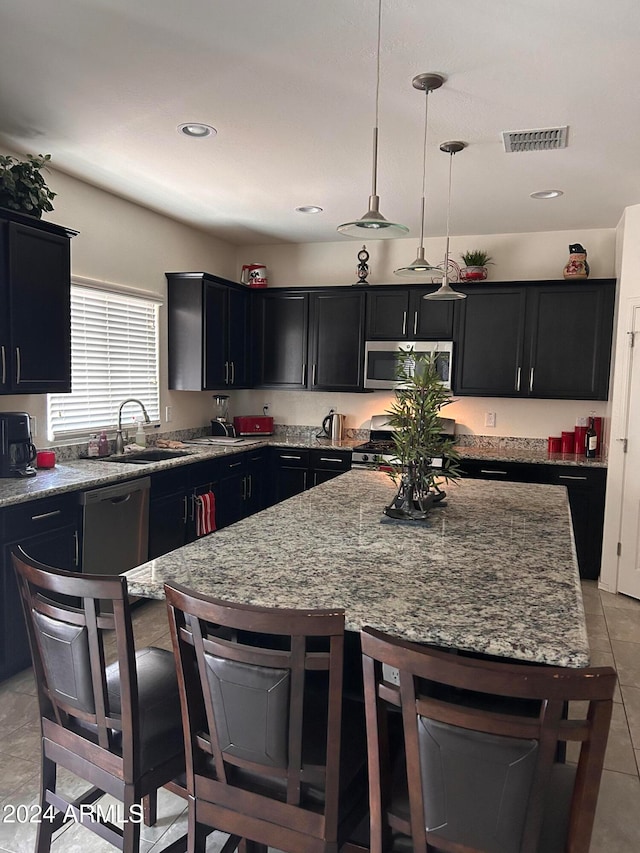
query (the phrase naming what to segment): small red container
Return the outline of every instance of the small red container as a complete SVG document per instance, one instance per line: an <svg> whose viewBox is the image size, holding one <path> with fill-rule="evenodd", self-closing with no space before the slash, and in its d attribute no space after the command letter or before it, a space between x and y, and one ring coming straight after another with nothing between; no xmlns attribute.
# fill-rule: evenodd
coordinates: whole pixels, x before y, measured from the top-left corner
<svg viewBox="0 0 640 853"><path fill-rule="evenodd" d="M233 420L235 431L237 436L262 435L269 435L273 434L273 417L267 416L237 416Z"/></svg>
<svg viewBox="0 0 640 853"><path fill-rule="evenodd" d="M576 426L574 433L575 437L574 444L574 449L575 453L580 454L585 454L585 443L587 428L586 426Z"/></svg>
<svg viewBox="0 0 640 853"><path fill-rule="evenodd" d="M54 467L56 463L56 455L54 451L48 450L44 450L42 451L38 451L36 457L36 464L38 469L49 469Z"/></svg>
<svg viewBox="0 0 640 853"><path fill-rule="evenodd" d="M564 454L575 454L575 432L563 431L561 435L561 452Z"/></svg>
<svg viewBox="0 0 640 853"><path fill-rule="evenodd" d="M561 437L551 437L551 435L548 439L548 453L560 453L561 451L562 441Z"/></svg>

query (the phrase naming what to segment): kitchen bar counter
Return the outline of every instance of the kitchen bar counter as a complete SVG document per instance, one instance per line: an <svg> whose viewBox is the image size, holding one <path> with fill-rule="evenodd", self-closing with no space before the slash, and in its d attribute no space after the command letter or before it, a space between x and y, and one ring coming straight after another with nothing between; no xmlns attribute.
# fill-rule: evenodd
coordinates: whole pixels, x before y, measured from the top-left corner
<svg viewBox="0 0 640 853"><path fill-rule="evenodd" d="M382 515L382 507L392 499L395 488L386 473L356 469L213 534L127 572L131 594L162 599L164 581L171 580L213 596L263 606L345 608L347 629L357 631L366 624L409 640L521 660L574 667L589 665L589 650L566 489L556 486L468 480L448 486L448 505L434 509L425 524L395 522Z"/></svg>

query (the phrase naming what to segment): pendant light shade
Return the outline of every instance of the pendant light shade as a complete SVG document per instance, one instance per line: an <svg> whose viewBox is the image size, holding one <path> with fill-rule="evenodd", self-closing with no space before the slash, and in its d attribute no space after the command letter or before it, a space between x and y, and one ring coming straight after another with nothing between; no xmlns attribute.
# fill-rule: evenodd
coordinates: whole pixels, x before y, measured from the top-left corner
<svg viewBox="0 0 640 853"><path fill-rule="evenodd" d="M452 184L452 168L453 156L467 147L467 143L459 141L451 141L440 144L440 150L450 155L449 168L448 195L446 229L446 240L445 255L442 267L443 276L441 285L439 289L433 293L426 295L422 298L430 300L453 300L466 298L466 294L461 293L451 288L448 277L449 263L450 231L451 190Z"/></svg>
<svg viewBox="0 0 640 853"><path fill-rule="evenodd" d="M377 169L378 135L379 94L380 76L380 52L381 30L382 0L378 1L378 16L375 107L375 125L373 133L373 157L372 190L369 199L369 207L367 211L360 219L339 225L337 229L339 233L352 237L372 239L373 238L394 238L405 235L409 230L406 226L388 221L379 211L379 197L377 193Z"/></svg>
<svg viewBox="0 0 640 853"><path fill-rule="evenodd" d="M421 219L420 242L416 259L409 265L399 268L394 271L396 275L404 277L419 277L438 269L425 259L424 240L426 181L427 139L429 93L443 85L445 78L441 75L433 73L426 73L415 76L412 82L414 88L425 92L425 106L423 152L422 194L421 201Z"/></svg>

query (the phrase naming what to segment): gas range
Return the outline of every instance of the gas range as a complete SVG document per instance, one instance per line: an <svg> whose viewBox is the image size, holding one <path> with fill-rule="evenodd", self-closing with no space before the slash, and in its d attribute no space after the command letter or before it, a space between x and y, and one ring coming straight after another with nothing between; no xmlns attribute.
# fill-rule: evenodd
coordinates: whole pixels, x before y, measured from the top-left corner
<svg viewBox="0 0 640 853"><path fill-rule="evenodd" d="M374 415L371 419L370 437L368 441L353 448L352 453L352 465L356 467L376 468L389 466L396 462L395 447L393 440L394 428L389 425L387 415ZM453 437L455 430L455 419L441 418L442 430L440 434L444 437ZM442 458L433 458L432 467L442 467Z"/></svg>

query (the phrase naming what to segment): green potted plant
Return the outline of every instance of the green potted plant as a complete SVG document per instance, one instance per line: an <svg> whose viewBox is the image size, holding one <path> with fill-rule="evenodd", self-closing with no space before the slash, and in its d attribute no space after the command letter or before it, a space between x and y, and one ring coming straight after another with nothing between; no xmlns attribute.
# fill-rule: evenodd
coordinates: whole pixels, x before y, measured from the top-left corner
<svg viewBox="0 0 640 853"><path fill-rule="evenodd" d="M390 473L399 490L390 505L383 510L390 517L411 520L424 520L431 507L446 496L438 482L454 480L460 476L459 459L454 440L442 438L440 411L452 401L449 390L443 386L432 355L415 353L411 348L402 349L397 376L401 384L395 389L395 399L387 413L389 426L393 427L396 460ZM442 467L432 465L434 459L442 459Z"/></svg>
<svg viewBox="0 0 640 853"><path fill-rule="evenodd" d="M461 280L466 281L474 281L485 280L487 277L487 265L493 263L491 258L485 250L473 250L462 253L461 258L463 262L464 266L461 270Z"/></svg>
<svg viewBox="0 0 640 853"><path fill-rule="evenodd" d="M53 211L51 200L57 195L48 188L41 173L41 171L50 160L50 154L36 156L28 155L26 160L20 160L8 155L0 155L0 206L40 218L43 211Z"/></svg>

